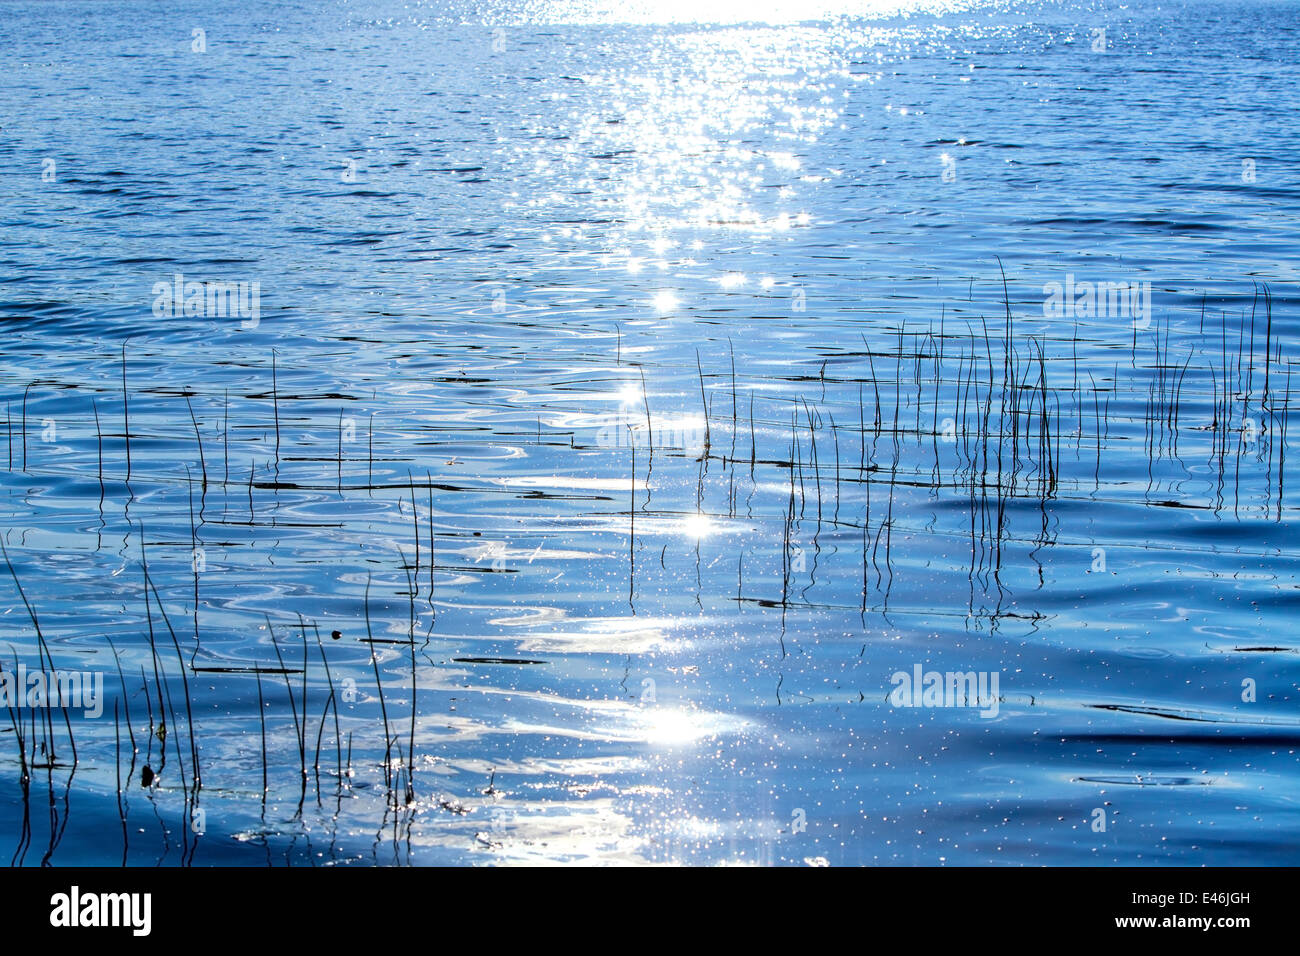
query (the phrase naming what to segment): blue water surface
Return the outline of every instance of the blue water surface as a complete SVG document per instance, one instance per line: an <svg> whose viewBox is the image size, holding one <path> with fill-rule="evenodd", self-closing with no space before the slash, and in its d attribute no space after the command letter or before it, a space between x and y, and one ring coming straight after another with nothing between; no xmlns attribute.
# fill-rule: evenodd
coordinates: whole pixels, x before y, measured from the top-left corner
<svg viewBox="0 0 1300 956"><path fill-rule="evenodd" d="M0 569L0 664L100 675L103 712L18 705L0 715L0 847L19 863L312 865L549 862L751 864L1291 864L1300 859L1296 502L1287 435L1297 338L1300 10L1294 2L758 2L45 2L0 1L0 399L0 512L11 575Z"/></svg>

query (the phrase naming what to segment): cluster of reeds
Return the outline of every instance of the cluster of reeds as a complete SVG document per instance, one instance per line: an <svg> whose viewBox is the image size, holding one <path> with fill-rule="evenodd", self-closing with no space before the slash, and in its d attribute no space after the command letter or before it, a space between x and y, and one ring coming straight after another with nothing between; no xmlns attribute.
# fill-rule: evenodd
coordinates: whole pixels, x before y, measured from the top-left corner
<svg viewBox="0 0 1300 956"><path fill-rule="evenodd" d="M889 611L897 536L925 534L917 502L939 500L962 509L971 615L991 593L1002 605L1009 562L1024 572L1034 554L1054 543L1053 501L1131 495L1133 482L1108 475L1107 451L1145 449L1148 504L1225 510L1230 488L1233 515L1250 510L1282 521L1291 368L1274 327L1271 293L1260 288L1248 316L1201 312L1195 329L1173 317L1132 332L1130 363L1080 368L1078 348L1086 327L1036 329L1014 315L1004 277L1000 321L940 316L878 328L831 349L814 374L794 370L782 380L742 383L733 344L694 357L694 380L703 416L703 447L689 451L658 446L645 364L635 364L645 415L645 432L628 443L627 601L637 613L638 552L650 517L656 455L686 460L695 471L695 513L759 521L771 543L756 556L737 555L736 602L780 611L782 656L787 612L816 609L797 556L808 538L816 560L824 534L855 543L847 576L860 585L857 612ZM195 562L187 588L191 634L178 636L151 568L143 523L128 512L137 488L180 480L143 472L131 444L145 433L134 424L126 345L121 349L122 434L106 433L99 405L115 400L103 392L91 396L100 515L120 493L139 542L141 642L128 650L104 638L119 678L114 713L114 777L126 859L128 794L178 780L184 821L199 813L205 783L201 721L190 678L220 674L257 690L261 817L288 772L299 818L313 785L318 806L332 789L336 814L353 778L354 719L343 719L330 655L316 620L263 620L270 659L218 663L202 651L200 570ZM269 391L245 397L261 406L268 440L247 442L248 479L233 474L229 390L220 395L221 478L207 442L216 399L183 392L193 458L184 465L192 556L203 548L209 496L220 490L222 520L255 529L274 522L277 497L284 489L390 496L400 516L410 509L410 552L396 544L396 581L385 593L406 603L406 621L373 627L370 571L364 588L365 649L374 687L381 744L365 744L384 783L384 821L408 820L421 804L417 786L418 644L429 641L436 615L435 480L415 457L381 445L381 480L376 481L374 417L370 418L364 464L345 455L345 408L339 407L331 456L282 456L282 412L298 399L281 395L278 357L268 360ZM30 783L43 771L50 791L48 862L67 824L67 796L80 761L70 715L9 709L25 815L14 862L23 863L31 840ZM23 387L17 424L7 401L6 428L10 472L44 468L28 441L28 408L35 381ZM381 654L396 647L410 685L409 715L400 718L391 705ZM4 543L0 546L32 629L39 666L54 669L49 643ZM294 728L289 767L268 734L268 712ZM593 449L582 434L544 432L539 416L535 442ZM1201 498L1188 492L1189 459L1212 480ZM190 862L201 838L182 825L181 860ZM1183 469L1176 501L1161 477L1164 468ZM626 371L621 329L617 329L616 370ZM55 773L66 773L61 804L55 797ZM140 673L127 681L124 653ZM290 475L307 460L314 471ZM393 469L407 462L405 481Z"/></svg>

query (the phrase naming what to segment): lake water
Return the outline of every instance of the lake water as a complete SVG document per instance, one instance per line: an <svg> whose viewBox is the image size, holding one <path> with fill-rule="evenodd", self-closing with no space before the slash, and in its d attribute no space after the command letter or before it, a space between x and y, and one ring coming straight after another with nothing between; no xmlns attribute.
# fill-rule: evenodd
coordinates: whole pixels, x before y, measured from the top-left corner
<svg viewBox="0 0 1300 956"><path fill-rule="evenodd" d="M1296 347L1300 162L1291 142L1300 76L1300 11L1286 2L854 4L766 3L0 3L0 385L6 405L0 483L7 568L0 571L3 666L103 680L95 705L56 710L19 698L0 720L0 827L15 862L274 865L540 862L797 864L1293 864L1300 861L1297 506L1286 435Z"/></svg>

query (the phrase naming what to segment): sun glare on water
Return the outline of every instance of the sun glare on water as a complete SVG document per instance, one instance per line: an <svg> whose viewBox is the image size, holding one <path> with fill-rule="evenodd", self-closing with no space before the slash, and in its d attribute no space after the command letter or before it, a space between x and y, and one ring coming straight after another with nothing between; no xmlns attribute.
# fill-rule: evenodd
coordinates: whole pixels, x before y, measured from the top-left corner
<svg viewBox="0 0 1300 956"><path fill-rule="evenodd" d="M526 5L529 16L542 22L659 23L741 24L745 23L790 24L849 16L887 16L911 12L942 14L968 5L946 0L812 0L654 0L547 0Z"/></svg>
<svg viewBox="0 0 1300 956"><path fill-rule="evenodd" d="M709 515L702 513L696 513L687 516L682 520L681 529L683 535L689 538L700 539L706 538L714 532L715 528Z"/></svg>

